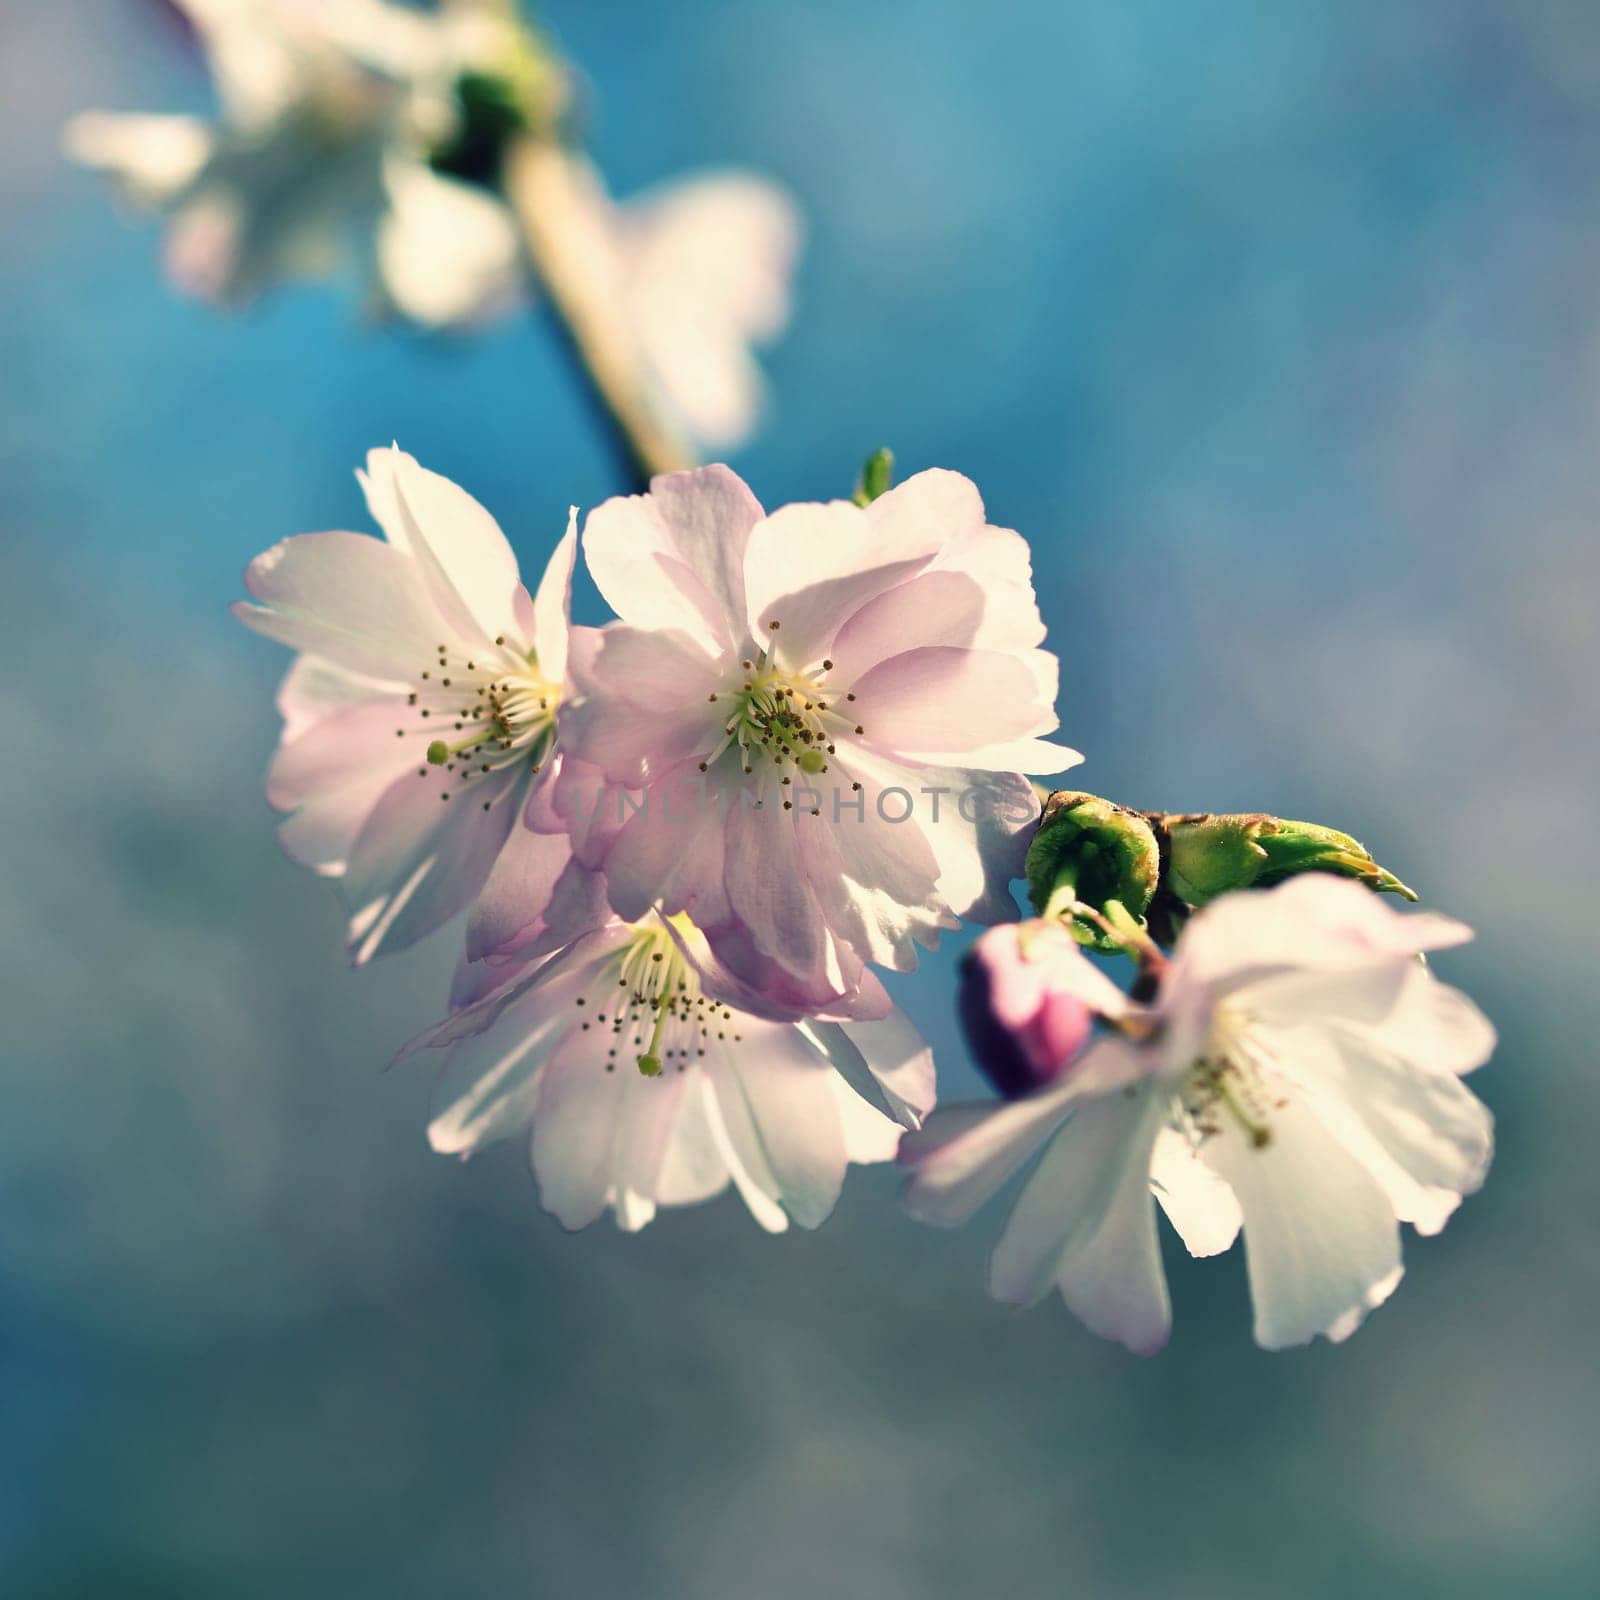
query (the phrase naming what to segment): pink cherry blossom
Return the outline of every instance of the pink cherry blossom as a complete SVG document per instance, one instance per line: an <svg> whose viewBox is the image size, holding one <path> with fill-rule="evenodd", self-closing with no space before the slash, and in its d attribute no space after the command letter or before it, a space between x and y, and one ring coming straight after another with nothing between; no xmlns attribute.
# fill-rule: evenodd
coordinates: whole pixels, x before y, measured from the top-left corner
<svg viewBox="0 0 1600 1600"><path fill-rule="evenodd" d="M1041 737L1055 728L1056 658L1044 650L1025 541L988 523L976 488L958 473L922 472L865 508L846 503L790 505L768 516L738 476L721 466L656 478L648 495L610 500L589 515L583 540L590 571L622 621L604 630L597 652L574 668L584 701L574 709L564 738L610 787L593 806L628 790L639 804L589 862L603 868L619 916L688 912L729 967L778 972L803 1011L860 991L866 962L913 967L917 941L930 945L962 915L993 922L1015 914L1007 884L1017 875L1038 805L1023 770L1058 771L1079 757Z"/></svg>
<svg viewBox="0 0 1600 1600"><path fill-rule="evenodd" d="M290 856L335 881L349 914L349 947L357 963L414 942L475 901L467 938L473 956L533 942L571 851L565 826L548 808L549 791L560 770L556 720L568 686L570 580L575 556L575 512L532 597L519 579L515 557L495 520L470 495L396 449L372 452L360 480L383 539L350 532L311 533L286 539L253 561L244 579L257 604L237 603L233 612L250 628L301 652L279 691L284 732L266 782L270 803L290 814L279 834Z"/></svg>
<svg viewBox="0 0 1600 1600"><path fill-rule="evenodd" d="M1090 1330L1147 1353L1165 1344L1171 1320L1151 1195L1196 1257L1224 1252L1243 1228L1257 1342L1269 1349L1348 1336L1396 1287L1402 1274L1399 1221L1432 1235L1483 1181L1492 1153L1492 1118L1458 1079L1490 1056L1495 1033L1469 999L1432 977L1418 954L1462 943L1471 931L1443 916L1399 913L1353 882L1311 873L1270 890L1228 894L1192 918L1148 1006L1106 993L1104 976L1083 957L1058 963L1052 982L1111 1019L1114 1028L1053 1085L997 1107L950 1107L903 1143L900 1159L913 1170L905 1198L913 1216L942 1226L961 1224L1038 1154L990 1261L989 1288L998 1299L1031 1304L1054 1288Z"/></svg>
<svg viewBox="0 0 1600 1600"><path fill-rule="evenodd" d="M751 1015L706 994L689 954L702 940L687 919L650 915L635 924L613 918L553 955L509 969L480 968L476 982L458 983L456 1014L406 1048L449 1050L429 1139L438 1151L467 1156L501 1137L528 1137L542 1202L567 1228L584 1228L609 1207L621 1228L638 1230L662 1207L697 1203L733 1185L763 1228L816 1227L832 1210L849 1164L892 1159L902 1124L918 1122L933 1100L932 1056L899 1013L872 1022L783 1024Z"/></svg>

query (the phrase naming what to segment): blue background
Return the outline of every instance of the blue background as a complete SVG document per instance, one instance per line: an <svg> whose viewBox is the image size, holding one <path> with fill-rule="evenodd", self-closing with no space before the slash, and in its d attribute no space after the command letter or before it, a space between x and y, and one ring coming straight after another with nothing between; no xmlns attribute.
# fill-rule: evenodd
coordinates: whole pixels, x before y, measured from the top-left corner
<svg viewBox="0 0 1600 1600"><path fill-rule="evenodd" d="M245 560L289 531L363 523L352 467L391 437L480 495L536 567L565 517L619 487L552 334L532 318L458 345L363 329L351 295L302 288L233 318L180 302L158 278L154 229L118 220L98 183L58 159L60 126L79 107L204 107L205 78L151 8L102 0L0 0L0 790L6 799L0 929L0 1585L8 1595L978 1596L1591 1595L1600 1585L1596 1452L1599 1205L1594 930L1600 478L1600 17L1582 0L1213 1L551 0L543 15L590 78L596 151L620 192L708 162L769 169L798 191L811 227L792 332L771 357L775 418L737 462L767 503L844 493L870 447L972 474L997 519L1030 536L1083 784L1145 806L1266 809L1345 826L1481 939L1443 965L1499 1022L1503 1048L1476 1084L1501 1119L1496 1173L1437 1241L1408 1241L1408 1282L1349 1345L1268 1356L1251 1347L1241 1259L1173 1261L1174 1344L1148 1363L1091 1339L1055 1303L1017 1314L984 1297L980 1270L996 1219L944 1236L900 1217L891 1172L858 1172L821 1233L766 1239L731 1199L662 1218L641 1236L561 1233L510 1147L462 1168L426 1150L427 1070L378 1068L439 1007L451 940L358 974L342 967L333 899L278 854L260 789L283 657L226 618ZM949 1018L950 951L897 987L937 1046L947 1098L977 1091Z"/></svg>

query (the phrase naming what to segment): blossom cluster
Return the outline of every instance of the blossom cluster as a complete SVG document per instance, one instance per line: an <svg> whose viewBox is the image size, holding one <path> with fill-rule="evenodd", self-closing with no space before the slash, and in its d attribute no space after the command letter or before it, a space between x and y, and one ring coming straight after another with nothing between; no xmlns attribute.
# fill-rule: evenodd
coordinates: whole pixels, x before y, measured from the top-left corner
<svg viewBox="0 0 1600 1600"><path fill-rule="evenodd" d="M527 1141L543 1205L571 1229L610 1213L627 1230L732 1187L764 1229L820 1225L853 1164L900 1161L913 1217L956 1225L1020 1178L988 1275L997 1299L1027 1304L1053 1290L1089 1329L1145 1353L1165 1343L1171 1321L1156 1210L1196 1257L1244 1243L1258 1342L1269 1348L1348 1336L1401 1279L1400 1223L1434 1234L1488 1171L1493 1124L1460 1078L1492 1053L1493 1029L1426 961L1470 936L1461 924L1378 897L1416 897L1345 832L1266 814L1151 813L1034 783L1081 759L1056 739L1058 682L1022 536L990 522L977 488L960 473L930 469L891 487L887 452L870 460L853 499L766 508L727 466L691 464L748 433L764 398L753 350L784 326L800 227L791 201L764 178L714 173L618 205L579 146L569 68L509 0L172 0L191 25L217 85L218 118L85 112L67 130L68 151L167 222L167 273L180 290L227 305L355 262L374 308L428 329L472 327L531 297L551 311L645 490L570 516L531 586L495 518L465 491L395 448L373 451L358 478L379 535L329 531L289 537L250 564L240 620L297 653L278 696L284 729L266 783L286 851L338 890L354 963L404 948L460 918L465 933L443 1018L402 1052L444 1059L432 1145L464 1157L503 1137ZM937 1108L933 1056L882 982L968 923L988 926L962 962L959 1017L998 1101ZM612 620L576 626L570 604L579 553Z"/></svg>
<svg viewBox="0 0 1600 1600"><path fill-rule="evenodd" d="M724 465L656 477L645 494L609 500L569 523L531 591L495 519L466 492L395 448L373 451L359 480L382 537L335 531L290 537L251 563L240 620L299 653L280 694L284 736L267 781L288 854L332 880L344 903L355 962L400 948L467 914L448 1016L405 1049L444 1052L433 1146L464 1157L505 1136L527 1139L543 1205L573 1229L609 1210L624 1229L733 1186L762 1227L817 1226L831 1212L849 1164L901 1159L913 1216L958 1224L1037 1157L991 1262L994 1295L1027 1303L1054 1287L1089 1328L1146 1352L1163 1344L1171 1321L1154 1220L1158 1202L1192 1254L1216 1254L1244 1230L1259 1342L1271 1347L1348 1334L1400 1279L1399 1221L1433 1233L1486 1173L1490 1118L1458 1079L1490 1053L1492 1030L1419 959L1469 936L1448 918L1391 911L1372 889L1395 886L1347 836L1267 819L1158 818L1166 848L1140 814L1060 794L1044 819L1030 773L1058 773L1080 758L1055 740L1057 682L1022 537L990 523L975 485L957 472L925 471L874 497L766 509ZM976 1056L1005 1098L936 1111L932 1055L873 969L906 970L963 921L993 924L967 957L961 1010ZM1163 884L1162 859L1211 883L1243 836L1258 884L1184 905ZM579 550L614 619L597 628L572 623L569 599ZM1093 944L1133 956L1138 980L1125 992L1084 950ZM1020 922L1010 885L1027 874L1040 915Z"/></svg>

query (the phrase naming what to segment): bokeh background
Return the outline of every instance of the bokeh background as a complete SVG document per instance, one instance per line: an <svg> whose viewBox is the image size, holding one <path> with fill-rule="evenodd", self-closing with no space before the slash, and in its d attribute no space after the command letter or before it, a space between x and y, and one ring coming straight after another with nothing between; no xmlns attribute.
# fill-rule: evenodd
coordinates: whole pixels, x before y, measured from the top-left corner
<svg viewBox="0 0 1600 1600"><path fill-rule="evenodd" d="M1600 18L1588 0L985 0L550 0L542 15L590 77L597 152L622 193L697 164L749 163L791 183L812 224L793 331L772 357L774 422L737 461L768 503L844 493L870 447L971 473L997 519L1030 535L1084 785L1150 806L1268 809L1346 826L1481 939L1440 965L1498 1020L1503 1048L1476 1084L1501 1121L1497 1171L1439 1240L1409 1242L1407 1284L1349 1345L1268 1356L1252 1348L1241 1258L1171 1265L1178 1329L1166 1354L1143 1362L1090 1338L1053 1302L1024 1315L986 1300L980 1270L998 1218L948 1237L902 1219L891 1172L858 1173L820 1234L765 1238L730 1197L622 1237L606 1223L571 1237L544 1215L515 1148L458 1167L426 1149L427 1067L379 1068L439 1007L450 939L367 972L344 969L333 897L278 855L260 788L283 657L227 619L246 559L289 531L363 523L352 467L391 437L478 493L536 565L565 519L619 485L550 330L531 318L468 344L365 332L349 295L295 289L236 319L180 302L158 279L154 239L56 154L74 109L204 107L206 82L173 33L136 0L0 0L0 789L5 794L0 922L0 1589L12 1596L992 1597L1575 1596L1598 1592L1599 990L1594 974L1600 443ZM947 1098L979 1091L948 1016L954 946L897 987L937 1046Z"/></svg>

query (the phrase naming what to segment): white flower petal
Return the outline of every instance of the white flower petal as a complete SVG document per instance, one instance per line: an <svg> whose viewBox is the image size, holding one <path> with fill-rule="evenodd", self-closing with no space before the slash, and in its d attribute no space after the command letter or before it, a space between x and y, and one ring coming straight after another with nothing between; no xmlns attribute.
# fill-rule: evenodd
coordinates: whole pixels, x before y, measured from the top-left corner
<svg viewBox="0 0 1600 1600"><path fill-rule="evenodd" d="M542 1204L569 1230L581 1229L597 1219L606 1207L612 1189L614 1150L623 1097L629 1083L624 1069L607 1072L585 1034L569 1030L544 1066L532 1128L531 1157Z"/></svg>
<svg viewBox="0 0 1600 1600"><path fill-rule="evenodd" d="M1188 981L1237 986L1275 971L1342 970L1467 942L1473 935L1465 925L1434 913L1401 911L1359 883L1319 872L1294 876L1274 888L1224 895L1192 918L1184 933L1183 962Z"/></svg>
<svg viewBox="0 0 1600 1600"><path fill-rule="evenodd" d="M668 915L685 910L705 926L717 926L732 916L723 884L726 839L723 824L714 809L688 810L680 823L666 823L662 817L673 796L665 789L645 793L641 809L624 823L604 857L610 899L618 914L631 919L643 917L657 906Z"/></svg>
<svg viewBox="0 0 1600 1600"><path fill-rule="evenodd" d="M150 209L165 206L187 189L200 174L213 150L212 132L198 118L182 115L125 114L90 111L71 118L64 135L64 150L72 160L111 176L133 202Z"/></svg>
<svg viewBox="0 0 1600 1600"><path fill-rule="evenodd" d="M441 801L439 788L409 772L395 781L370 814L352 848L340 888L354 923L351 933L352 959L358 964L416 942L470 904L486 880L520 810L522 773L506 767L467 784L447 801Z"/></svg>
<svg viewBox="0 0 1600 1600"><path fill-rule="evenodd" d="M281 741L287 744L326 716L367 699L404 690L408 685L350 672L315 655L297 655L281 682L275 703L284 724L281 734Z"/></svg>
<svg viewBox="0 0 1600 1600"><path fill-rule="evenodd" d="M979 582L962 572L924 571L879 593L851 613L827 646L833 664L829 681L850 685L876 664L910 649L937 645L970 647L981 629L987 598Z"/></svg>
<svg viewBox="0 0 1600 1600"><path fill-rule="evenodd" d="M382 169L389 206L377 223L375 245L378 276L393 307L408 319L426 328L460 328L478 325L511 311L527 296L527 271L520 236L510 210L487 190L440 174L419 161L391 155Z"/></svg>
<svg viewBox="0 0 1600 1600"><path fill-rule="evenodd" d="M1192 1257L1207 1257L1228 1251L1243 1225L1239 1205L1231 1190L1203 1160L1190 1141L1171 1128L1163 1128L1156 1137L1150 1176L1157 1199Z"/></svg>
<svg viewBox="0 0 1600 1600"><path fill-rule="evenodd" d="M397 447L369 453L367 474L361 479L374 515L393 543L402 544L417 562L440 614L465 644L474 645L517 633L515 598L520 582L515 556L497 522L478 501L452 481L426 469Z"/></svg>
<svg viewBox="0 0 1600 1600"><path fill-rule="evenodd" d="M300 534L284 540L254 559L245 572L245 586L261 605L236 602L232 613L249 628L292 648L313 653L348 671L388 681L409 682L436 651L441 623L418 568L402 551L369 536L346 532Z"/></svg>
<svg viewBox="0 0 1600 1600"><path fill-rule="evenodd" d="M433 1101L436 1109L427 1132L433 1150L467 1157L490 1143L519 1133L530 1124L536 1109L541 1070L551 1051L573 1024L570 1010L558 1006L556 993L543 989L531 991L503 1014L500 1024L453 1046Z"/></svg>
<svg viewBox="0 0 1600 1600"><path fill-rule="evenodd" d="M603 597L625 622L683 630L713 653L737 650L745 632L742 606L733 609L742 594L742 562L749 533L762 516L761 507L744 483L726 467L715 466L654 479L650 495L609 499L587 515L582 538L585 560Z"/></svg>
<svg viewBox="0 0 1600 1600"><path fill-rule="evenodd" d="M753 1218L769 1234L787 1231L790 1219L779 1200L780 1187L752 1130L741 1096L731 1091L726 1098L732 1117L724 1117L724 1101L710 1075L703 1075L705 1119L730 1178Z"/></svg>
<svg viewBox="0 0 1600 1600"><path fill-rule="evenodd" d="M840 1023L816 1022L802 1025L819 1040L843 1081L868 1106L906 1129L920 1129L937 1096L933 1053L909 1019L897 1009L881 1020Z"/></svg>
<svg viewBox="0 0 1600 1600"><path fill-rule="evenodd" d="M1401 1272L1398 1226L1391 1204L1371 1174L1305 1106L1293 1100L1271 1112L1269 1143L1257 1148L1229 1115L1218 1113L1218 1132L1202 1146L1203 1157L1233 1190L1242 1212L1257 1343L1270 1350L1306 1343L1320 1333L1334 1340L1345 1336L1393 1290Z"/></svg>
<svg viewBox="0 0 1600 1600"><path fill-rule="evenodd" d="M776 1186L775 1192L789 1216L802 1227L815 1228L828 1216L837 1200L847 1165L844 1135L828 1066L793 1027L745 1023L741 1044L727 1048L708 1071L726 1127L741 1153L753 1143Z"/></svg>
<svg viewBox="0 0 1600 1600"><path fill-rule="evenodd" d="M690 705L697 708L693 721L701 731L697 748L710 745L715 716L698 709L707 703L708 695L724 685L725 672L719 663L706 655L692 635L675 629L648 630L622 623L612 623L600 631L599 650L580 669L593 688L633 705L672 717Z"/></svg>
<svg viewBox="0 0 1600 1600"><path fill-rule="evenodd" d="M987 746L1047 731L1056 722L1052 710L1033 701L1034 682L1028 668L1012 655L942 646L920 647L882 661L855 683L855 712L864 727L870 748L907 758L972 766L986 765L971 753Z"/></svg>
<svg viewBox="0 0 1600 1600"><path fill-rule="evenodd" d="M801 232L798 214L789 196L769 182L742 174L715 174L675 183L620 207L616 225L622 247L629 319L635 336L672 410L704 445L716 451L740 443L756 421L763 402L763 384L749 345L776 336L788 318L790 281Z"/></svg>
<svg viewBox="0 0 1600 1600"><path fill-rule="evenodd" d="M717 1195L728 1186L732 1174L722 1152L724 1137L713 1123L714 1108L710 1105L711 1089L703 1073L692 1074L657 1181L656 1203L669 1206L696 1204Z"/></svg>
<svg viewBox="0 0 1600 1600"><path fill-rule="evenodd" d="M1022 1100L939 1108L928 1117L922 1129L902 1138L898 1160L913 1171L902 1196L907 1210L917 1220L947 1228L963 1224L1021 1168L1069 1114L1078 1095L1070 1081Z"/></svg>
<svg viewBox="0 0 1600 1600"><path fill-rule="evenodd" d="M920 773L919 794L928 802L919 816L922 832L934 853L939 868L938 893L960 917L985 924L1001 923L1017 916L1010 882L1023 876L1026 855L1041 808L1034 786L1018 773L930 767Z"/></svg>
<svg viewBox="0 0 1600 1600"><path fill-rule="evenodd" d="M1025 1185L991 1256L988 1285L995 1297L1016 1304L1032 1304L1057 1284L1070 1308L1095 1332L1148 1352L1166 1341L1170 1314L1157 1243L1150 1177L1154 1141L1170 1110L1168 1091L1147 1081L1126 1091L1078 1099Z"/></svg>
<svg viewBox="0 0 1600 1600"><path fill-rule="evenodd" d="M870 526L870 547L877 559L892 562L916 558L932 558L949 545L966 540L983 529L986 520L983 503L976 486L962 474L944 469L929 469L907 478L870 503L865 512Z"/></svg>
<svg viewBox="0 0 1600 1600"><path fill-rule="evenodd" d="M571 589L577 549L577 507L571 507L567 529L550 557L532 600L530 638L540 673L553 684L562 685L567 677L567 670Z"/></svg>
<svg viewBox="0 0 1600 1600"><path fill-rule="evenodd" d="M749 534L765 513L745 482L724 465L713 465L693 471L658 475L651 480L650 493L677 554L698 577L718 613L722 632L731 643L742 628L745 616L744 559Z"/></svg>
<svg viewBox="0 0 1600 1600"><path fill-rule="evenodd" d="M762 646L778 649L786 662L797 668L819 662L843 621L882 591L913 575L930 557L926 551L895 562L876 545L866 511L847 501L790 504L772 513L751 530L744 557L744 581L750 636Z"/></svg>
<svg viewBox="0 0 1600 1600"><path fill-rule="evenodd" d="M557 886L571 861L571 845L566 836L537 833L519 817L513 824L473 905L467 926L466 955L472 962L518 943L527 930L541 922L549 908Z"/></svg>
<svg viewBox="0 0 1600 1600"><path fill-rule="evenodd" d="M724 878L729 908L764 954L813 987L822 984L829 954L827 920L821 913L812 877L803 868L798 829L821 820L773 809L760 811L742 805L732 807L722 828L725 844Z"/></svg>
<svg viewBox="0 0 1600 1600"><path fill-rule="evenodd" d="M1331 1030L1300 1029L1272 1035L1272 1045L1292 1070L1306 1103L1383 1187L1397 1216L1425 1234L1438 1233L1464 1196L1481 1188L1493 1155L1493 1119L1454 1073L1419 1066L1394 1049L1387 1028L1350 1025Z"/></svg>

